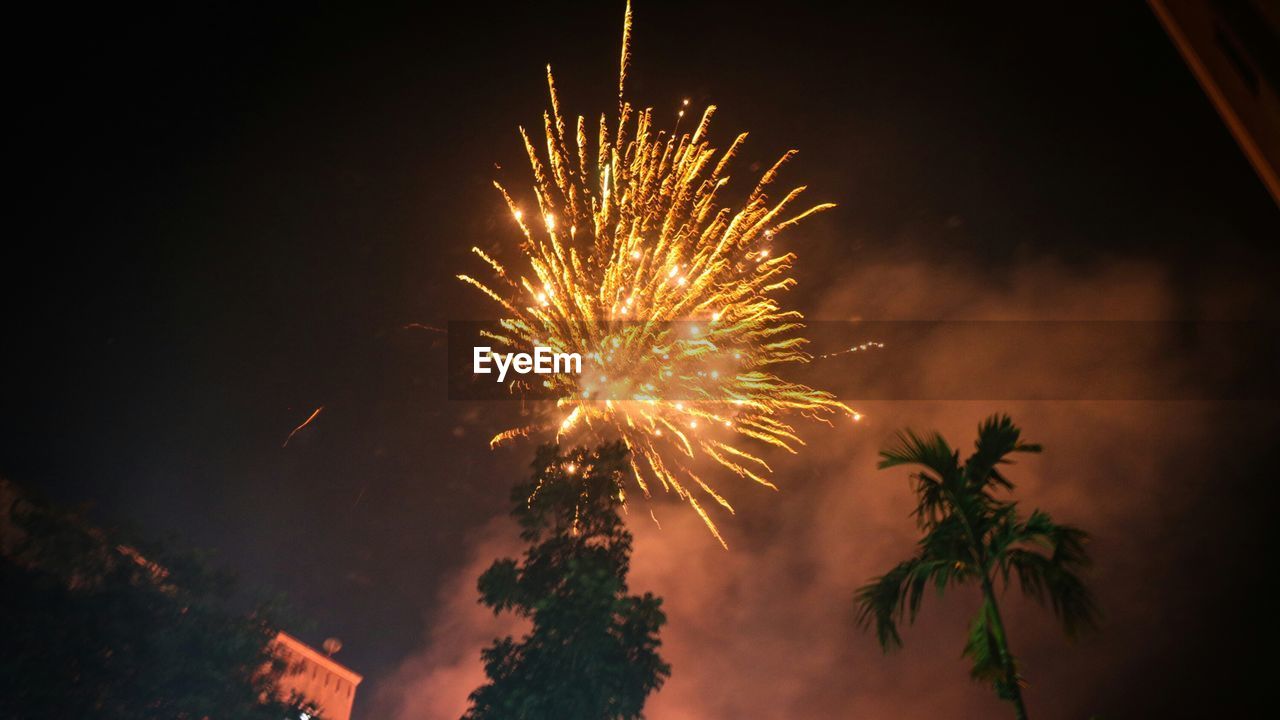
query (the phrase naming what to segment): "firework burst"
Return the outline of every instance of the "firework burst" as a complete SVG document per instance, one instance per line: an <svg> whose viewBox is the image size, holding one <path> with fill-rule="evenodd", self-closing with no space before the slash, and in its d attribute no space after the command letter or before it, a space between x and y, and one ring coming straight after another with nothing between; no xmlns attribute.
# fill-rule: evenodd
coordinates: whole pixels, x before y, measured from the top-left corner
<svg viewBox="0 0 1280 720"><path fill-rule="evenodd" d="M525 209L497 182L524 239L519 248L526 268L515 273L477 247L472 249L493 271L490 283L459 275L500 305L506 314L489 338L508 347L546 346L557 352L578 352L584 359L583 373L548 376L543 389L553 394L556 409L547 421L505 431L492 439L493 446L529 435L621 439L629 449L636 484L646 498L658 487L687 501L723 545L724 541L702 503L708 498L732 512L732 506L702 478L706 467L719 467L772 489L771 468L755 449L766 443L794 453L802 443L790 421L797 416L826 420L840 412L859 417L831 394L780 378L774 370L789 363L808 362L799 311L785 309L777 297L794 285L791 253L775 251L781 235L803 218L833 206L825 203L797 212L791 209L805 188L791 189L774 202L767 194L792 150L767 170L736 211L721 200L729 165L747 136L743 132L723 152L711 146L706 136L715 107L708 106L692 132L678 130L689 104L685 100L670 131L657 129L652 109L637 110L625 98L632 14L627 5L618 86L618 116L611 122L602 114L592 140L586 119L579 116L572 130L563 117L551 69L547 71L551 107L543 116L543 149L521 128L533 175L536 206Z"/></svg>

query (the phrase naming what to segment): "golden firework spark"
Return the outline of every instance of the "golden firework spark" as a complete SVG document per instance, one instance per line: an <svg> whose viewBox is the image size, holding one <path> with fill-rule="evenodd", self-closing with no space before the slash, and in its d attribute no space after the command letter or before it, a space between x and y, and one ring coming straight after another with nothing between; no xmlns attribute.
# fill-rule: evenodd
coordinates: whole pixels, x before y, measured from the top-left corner
<svg viewBox="0 0 1280 720"><path fill-rule="evenodd" d="M803 443L788 419L795 415L824 420L839 412L859 417L831 394L782 379L773 371L780 365L808 362L799 311L784 309L777 297L796 283L790 275L794 254L774 251L780 235L807 216L833 206L823 203L797 213L790 210L805 188L794 188L774 202L766 195L792 150L766 171L736 212L719 199L729 180L726 170L747 136L743 132L723 153L710 145L706 135L715 106L708 106L693 132L678 132L689 101L683 101L671 132L656 129L653 109L636 110L625 98L632 19L629 3L625 17L618 89L618 116L612 123L602 114L592 148L585 118L579 116L572 134L564 119L550 66L547 70L551 109L544 114L545 155L521 127L533 174L536 211L525 210L496 182L524 238L519 248L528 269L516 274L479 248L473 248L495 274L493 285L459 275L503 307L506 316L488 337L510 348L542 346L583 355L583 373L547 376L546 387L556 399L553 419L499 433L490 445L545 432L559 439L585 434L602 439L621 438L629 448L636 484L647 498L655 485L688 501L722 545L724 540L694 491L700 491L731 512L733 508L694 468L702 456L742 477L772 488L771 468L752 445L762 442L792 452Z"/></svg>

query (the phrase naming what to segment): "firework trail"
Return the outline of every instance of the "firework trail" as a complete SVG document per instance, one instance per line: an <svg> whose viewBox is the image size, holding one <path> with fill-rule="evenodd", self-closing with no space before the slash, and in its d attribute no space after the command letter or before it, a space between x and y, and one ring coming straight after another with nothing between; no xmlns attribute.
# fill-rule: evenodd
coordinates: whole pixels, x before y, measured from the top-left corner
<svg viewBox="0 0 1280 720"><path fill-rule="evenodd" d="M288 443L302 430L308 426L314 420L318 417L326 407L322 405L317 408L300 424L291 431L281 447L287 447Z"/></svg>
<svg viewBox="0 0 1280 720"><path fill-rule="evenodd" d="M833 206L823 203L795 213L791 208L805 188L791 189L775 202L766 194L793 150L768 169L736 211L720 201L729 165L747 136L743 132L723 153L709 145L706 132L716 107L708 106L692 133L656 129L652 109L637 110L625 98L632 19L629 3L625 18L618 88L618 116L611 122L602 114L592 142L584 116L571 129L564 118L550 67L547 72L551 108L543 116L543 149L521 128L533 175L536 205L525 209L496 182L524 239L519 248L525 270L514 272L477 247L472 250L488 264L494 277L490 283L459 275L501 306L505 317L487 337L508 348L550 347L554 352L578 352L584 360L581 375L550 375L544 384L557 407L548 421L500 432L491 442L493 446L525 436L554 433L555 438L621 438L629 448L636 484L647 498L656 486L687 501L723 545L724 541L702 503L708 498L732 512L730 504L702 478L703 457L742 477L774 489L770 467L753 446L772 445L794 453L802 443L790 421L796 416L827 421L838 413L860 418L831 394L782 379L773 370L789 363L807 363L800 312L784 308L777 297L796 283L790 275L794 254L774 251L780 236L803 218Z"/></svg>
<svg viewBox="0 0 1280 720"><path fill-rule="evenodd" d="M883 349L885 344L877 341L867 341L860 344L844 349L818 355L817 359L825 359L850 354L864 353L869 351Z"/></svg>

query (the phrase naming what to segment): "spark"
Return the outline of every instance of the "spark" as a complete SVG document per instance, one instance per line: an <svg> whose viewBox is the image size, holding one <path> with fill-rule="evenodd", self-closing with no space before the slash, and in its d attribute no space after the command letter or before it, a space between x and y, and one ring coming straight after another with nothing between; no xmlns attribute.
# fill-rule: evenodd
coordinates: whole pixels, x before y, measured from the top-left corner
<svg viewBox="0 0 1280 720"><path fill-rule="evenodd" d="M320 406L311 413L309 417L291 431L281 447L287 447L288 443L293 439L295 435L306 427L325 409L324 405Z"/></svg>
<svg viewBox="0 0 1280 720"><path fill-rule="evenodd" d="M402 326L402 329L407 330L420 330L445 334L447 334L446 330L441 328L416 322L412 322Z"/></svg>
<svg viewBox="0 0 1280 720"><path fill-rule="evenodd" d="M873 341L868 341L849 348L819 355L818 359L824 359L846 354L851 354L870 351L870 350L881 349L885 347L884 343Z"/></svg>
<svg viewBox="0 0 1280 720"><path fill-rule="evenodd" d="M719 195L729 180L727 171L747 136L743 132L722 152L706 139L715 107L708 105L692 132L656 128L653 110L634 107L626 99L632 17L629 3L624 20L617 117L601 116L593 146L585 116L567 123L550 68L546 69L551 108L543 114L544 149L521 127L533 177L533 193L544 228L524 224L517 202L503 185L495 182L523 234L518 272L473 247L495 276L491 283L458 275L501 306L504 315L490 339L515 347L545 344L557 352L578 352L598 365L579 374L547 376L557 409L552 419L499 433L491 446L536 433L562 438L621 439L629 449L634 481L647 499L655 488L674 493L692 507L720 543L725 543L703 503L714 502L730 512L734 509L703 477L710 465L776 490L760 446L771 446L795 453L803 443L790 421L791 415L828 421L830 415L855 413L830 393L783 379L774 372L783 365L809 362L801 312L785 308L780 296L797 282L791 276L794 253L769 254L784 233L806 217L834 206L826 202L798 212L792 209L805 187L774 194L773 185L791 150L766 171L739 206L731 208ZM555 231L557 225L583 229L566 235Z"/></svg>

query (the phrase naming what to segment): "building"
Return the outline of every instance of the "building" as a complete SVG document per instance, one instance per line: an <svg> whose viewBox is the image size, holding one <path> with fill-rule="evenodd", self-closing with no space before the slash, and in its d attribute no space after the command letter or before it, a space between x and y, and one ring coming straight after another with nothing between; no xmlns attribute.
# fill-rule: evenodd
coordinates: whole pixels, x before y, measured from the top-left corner
<svg viewBox="0 0 1280 720"><path fill-rule="evenodd" d="M1280 205L1280 4L1272 0L1149 0L1154 12L1274 199Z"/></svg>
<svg viewBox="0 0 1280 720"><path fill-rule="evenodd" d="M287 633L280 632L273 642L287 664L287 669L279 684L282 694L286 697L295 692L316 705L318 715L325 720L350 720L356 688L362 680L362 676L336 662L327 654L318 651Z"/></svg>

